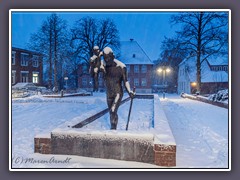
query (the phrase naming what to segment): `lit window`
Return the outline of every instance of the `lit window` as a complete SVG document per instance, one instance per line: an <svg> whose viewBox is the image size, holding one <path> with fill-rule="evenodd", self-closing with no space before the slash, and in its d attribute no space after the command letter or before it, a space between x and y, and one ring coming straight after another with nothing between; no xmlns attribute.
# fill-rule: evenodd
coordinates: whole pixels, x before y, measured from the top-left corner
<svg viewBox="0 0 240 180"><path fill-rule="evenodd" d="M139 65L134 65L134 73L138 73L139 71Z"/></svg>
<svg viewBox="0 0 240 180"><path fill-rule="evenodd" d="M34 67L38 67L39 65L39 63L38 56L34 55L33 54L32 65Z"/></svg>
<svg viewBox="0 0 240 180"><path fill-rule="evenodd" d="M21 66L28 66L28 61L29 57L28 54L22 53L21 54Z"/></svg>
<svg viewBox="0 0 240 180"><path fill-rule="evenodd" d="M35 83L39 83L39 73L38 72L34 72L32 76L32 82Z"/></svg>
<svg viewBox="0 0 240 180"><path fill-rule="evenodd" d="M12 51L12 65L15 65L16 52L14 51Z"/></svg>

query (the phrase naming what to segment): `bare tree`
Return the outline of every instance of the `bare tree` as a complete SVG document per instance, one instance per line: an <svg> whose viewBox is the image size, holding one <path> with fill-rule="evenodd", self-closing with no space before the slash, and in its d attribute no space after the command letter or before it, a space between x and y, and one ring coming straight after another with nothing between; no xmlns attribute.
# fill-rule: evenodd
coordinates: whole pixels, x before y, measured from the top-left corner
<svg viewBox="0 0 240 180"><path fill-rule="evenodd" d="M72 40L71 44L74 51L78 56L80 60L81 59L89 64L89 59L93 54L92 50L95 45L98 45L100 49L102 49L107 46L111 46L114 50L119 48L119 37L117 28L113 21L111 19L97 20L91 17L85 17L75 22L74 26L71 31L72 31Z"/></svg>
<svg viewBox="0 0 240 180"><path fill-rule="evenodd" d="M38 32L31 34L30 40L28 44L28 47L31 49L41 52L44 56L44 61L48 62L46 63L48 68L48 88L52 88L52 38L53 34L50 19L48 18L47 20L43 22Z"/></svg>
<svg viewBox="0 0 240 180"><path fill-rule="evenodd" d="M62 19L56 13L52 13L47 19L48 20L43 21L42 25L38 31L37 33L32 34L30 40L29 47L33 49L43 53L48 63L48 87L52 89L52 77L54 77L54 87L56 93L59 89L58 90L59 84L59 80L58 76L62 76L62 72L63 60L65 56L66 52L66 47L69 47L69 43L70 43L67 31L67 22Z"/></svg>
<svg viewBox="0 0 240 180"><path fill-rule="evenodd" d="M182 29L177 32L178 37L177 41L179 42L179 51L183 50L188 52L189 56L196 56L196 63L197 71L196 73L197 77L196 82L197 80L197 91L201 92L201 64L209 57L216 54L221 53L227 53L228 49L226 48L228 43L228 14L224 12L189 12L185 13L181 13L176 15L171 16L171 22L174 24L182 24Z"/></svg>
<svg viewBox="0 0 240 180"><path fill-rule="evenodd" d="M171 68L172 69L171 73L172 74L168 76L169 84L169 85L168 89L173 91L176 90L178 75L178 66L181 61L186 58L187 54L186 51L179 51L179 46L180 44L177 39L173 38L169 38L165 37L165 38L162 42L161 46L161 50L162 50L159 58L155 63L156 69L157 69L161 66L167 66ZM161 78L157 72L158 71L154 72L154 79L159 82Z"/></svg>

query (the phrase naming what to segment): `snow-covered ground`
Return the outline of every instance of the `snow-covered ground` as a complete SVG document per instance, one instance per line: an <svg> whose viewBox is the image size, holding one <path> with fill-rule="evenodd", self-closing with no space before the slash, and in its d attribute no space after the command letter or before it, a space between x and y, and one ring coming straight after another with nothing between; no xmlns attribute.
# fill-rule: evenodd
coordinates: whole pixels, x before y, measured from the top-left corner
<svg viewBox="0 0 240 180"><path fill-rule="evenodd" d="M168 95L166 99L161 99L164 110L167 117L174 136L176 141L177 147L177 167L187 168L185 167L194 168L228 168L228 135L229 131L228 126L228 111L227 109L215 106L205 103L188 99L184 99L175 95Z"/></svg>
<svg viewBox="0 0 240 180"><path fill-rule="evenodd" d="M93 111L101 110L106 108L106 97L105 93L96 93L92 96L57 98L44 98L40 96L36 96L25 98L12 100L12 167L15 168L161 168L161 167L145 163L120 161L116 160L111 160L64 155L45 155L34 153L34 144L33 140L36 135L41 134L49 134L53 129L66 122ZM197 101L182 98L178 95L172 95L168 94L166 99L160 99L177 144L177 164L176 168L228 168L228 110L223 108L218 107ZM131 116L131 121L128 128L136 128L140 133L143 128L150 128L152 115L151 110L152 105L151 100L139 100L135 99L133 103L133 114L137 114L137 116ZM125 128L126 120L128 114L129 102L119 108L119 126L117 131L121 131ZM108 121L109 117L106 115L96 124L100 127L109 127ZM92 124L85 128L92 128ZM141 123L133 123L141 120Z"/></svg>

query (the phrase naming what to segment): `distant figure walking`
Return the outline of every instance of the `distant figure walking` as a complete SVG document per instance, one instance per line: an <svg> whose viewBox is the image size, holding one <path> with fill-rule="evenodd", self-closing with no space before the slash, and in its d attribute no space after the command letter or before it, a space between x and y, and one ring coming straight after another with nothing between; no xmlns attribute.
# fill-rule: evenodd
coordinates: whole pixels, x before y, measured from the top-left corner
<svg viewBox="0 0 240 180"><path fill-rule="evenodd" d="M103 51L103 55L105 63L105 80L106 84L107 102L110 113L110 117L111 129L117 129L118 117L117 112L121 101L123 96L123 92L122 83L123 83L128 93L131 98L134 98L135 93L130 89L130 85L127 78L127 72L126 65L116 59L111 48L107 47L105 47Z"/></svg>
<svg viewBox="0 0 240 180"><path fill-rule="evenodd" d="M93 79L93 92L98 92L98 88L99 84L98 85L98 80L100 69L101 63L102 65L101 60L102 52L100 51L98 46L94 46L93 51L93 55L90 59L90 67L89 72L91 76Z"/></svg>

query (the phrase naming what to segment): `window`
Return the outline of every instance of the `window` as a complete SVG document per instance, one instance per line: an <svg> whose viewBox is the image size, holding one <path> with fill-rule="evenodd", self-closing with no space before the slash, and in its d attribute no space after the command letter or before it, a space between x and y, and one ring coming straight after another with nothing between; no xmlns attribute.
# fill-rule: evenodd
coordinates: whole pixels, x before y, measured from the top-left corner
<svg viewBox="0 0 240 180"><path fill-rule="evenodd" d="M126 65L127 71L128 72L130 72L130 65Z"/></svg>
<svg viewBox="0 0 240 180"><path fill-rule="evenodd" d="M82 78L82 84L83 86L87 86L87 78Z"/></svg>
<svg viewBox="0 0 240 180"><path fill-rule="evenodd" d="M139 65L134 65L134 73L138 73L139 71Z"/></svg>
<svg viewBox="0 0 240 180"><path fill-rule="evenodd" d="M12 71L12 84L15 84L16 82L16 71Z"/></svg>
<svg viewBox="0 0 240 180"><path fill-rule="evenodd" d="M12 51L12 65L15 65L16 52L14 51Z"/></svg>
<svg viewBox="0 0 240 180"><path fill-rule="evenodd" d="M32 65L34 67L38 67L39 65L39 63L38 56L34 55L33 54Z"/></svg>
<svg viewBox="0 0 240 180"><path fill-rule="evenodd" d="M136 57L136 53L135 55L134 53L132 57L135 58Z"/></svg>
<svg viewBox="0 0 240 180"><path fill-rule="evenodd" d="M29 57L28 54L22 53L21 54L21 66L28 66L28 61Z"/></svg>
<svg viewBox="0 0 240 180"><path fill-rule="evenodd" d="M28 82L28 71L21 71L21 82Z"/></svg>
<svg viewBox="0 0 240 180"><path fill-rule="evenodd" d="M88 68L87 64L83 64L82 67L83 74L84 73L88 73Z"/></svg>
<svg viewBox="0 0 240 180"><path fill-rule="evenodd" d="M146 78L142 78L141 86L147 86L147 83Z"/></svg>
<svg viewBox="0 0 240 180"><path fill-rule="evenodd" d="M147 66L146 65L142 65L141 70L142 73L146 73L147 71Z"/></svg>
<svg viewBox="0 0 240 180"><path fill-rule="evenodd" d="M228 67L226 66L224 66L223 69L224 71L228 71Z"/></svg>
<svg viewBox="0 0 240 180"><path fill-rule="evenodd" d="M103 84L103 79L101 78L99 78L99 86L102 86Z"/></svg>
<svg viewBox="0 0 240 180"><path fill-rule="evenodd" d="M134 86L139 86L139 79L138 78L134 78Z"/></svg>
<svg viewBox="0 0 240 180"><path fill-rule="evenodd" d="M32 82L35 83L39 83L39 72L33 72L32 77Z"/></svg>

